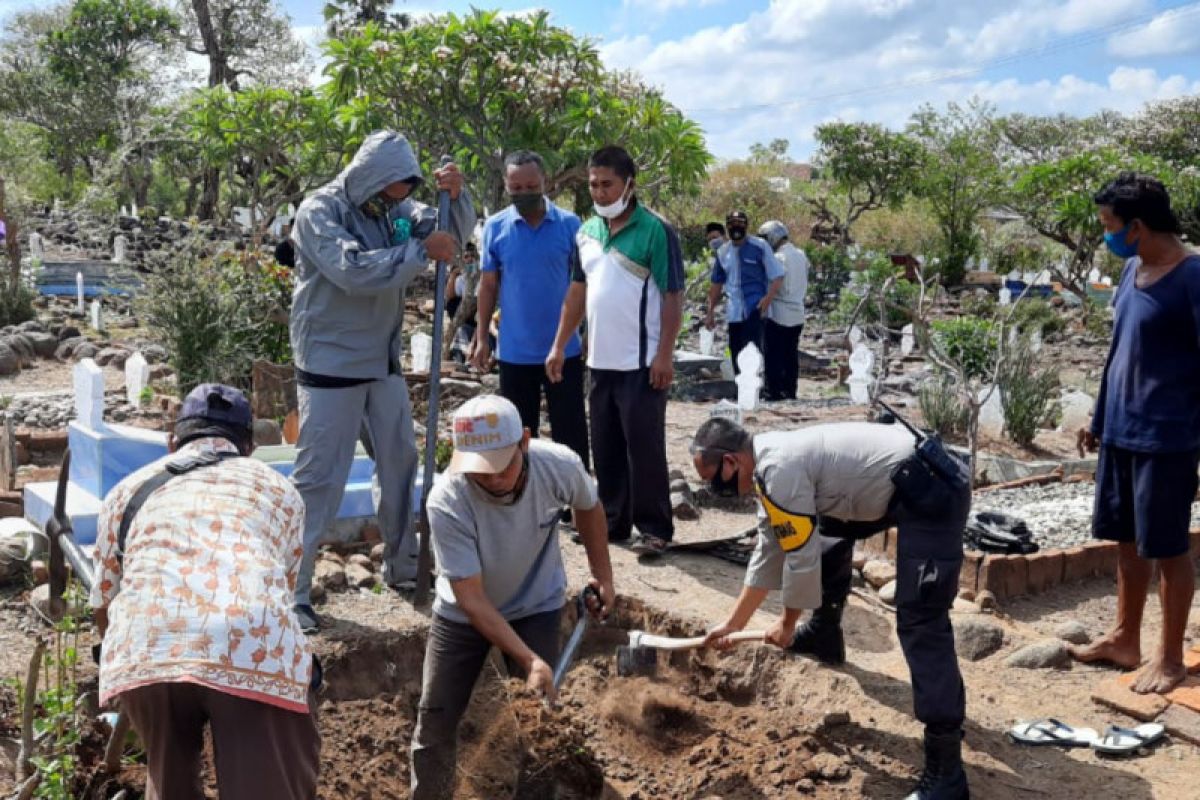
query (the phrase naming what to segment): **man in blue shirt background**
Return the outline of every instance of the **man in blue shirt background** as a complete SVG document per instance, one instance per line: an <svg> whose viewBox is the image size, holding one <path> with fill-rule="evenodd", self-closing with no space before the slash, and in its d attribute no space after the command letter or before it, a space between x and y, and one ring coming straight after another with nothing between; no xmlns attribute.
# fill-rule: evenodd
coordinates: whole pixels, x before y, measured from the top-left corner
<svg viewBox="0 0 1200 800"><path fill-rule="evenodd" d="M491 347L488 338L489 326L498 301L500 312L498 346L500 393L517 407L523 424L535 438L539 432L541 396L545 391L552 439L571 448L581 458L586 468L590 464L586 413L584 403L582 349L577 330L565 345L561 381L549 382L544 365L555 341L560 315L578 253L575 238L581 223L576 215L557 206L545 196L546 176L543 158L530 150L510 153L505 160L505 187L512 204L486 220L481 241L481 269L473 365L484 372L491 368Z"/></svg>
<svg viewBox="0 0 1200 800"><path fill-rule="evenodd" d="M723 291L727 299L726 312L730 353L735 373L739 372L737 356L747 344L754 343L761 353L763 346L763 331L762 322L775 296L781 289L786 272L768 243L758 237L748 235L749 219L745 211L736 210L729 213L726 220L728 241L719 247L714 258L705 324L711 330L715 327L714 312L716 303Z"/></svg>
<svg viewBox="0 0 1200 800"><path fill-rule="evenodd" d="M1195 584L1194 564L1189 551L1189 525L1200 465L1200 258L1179 239L1182 230L1162 182L1147 176L1124 172L1094 197L1110 251L1127 260L1115 296L1113 339L1091 427L1084 440L1092 448L1099 446L1093 528L1095 538L1119 542L1117 619L1115 629L1092 645L1071 648L1073 656L1083 662L1104 661L1131 670L1141 665L1140 630L1147 594L1157 560L1163 620L1161 646L1130 685L1135 693L1166 693L1186 677L1182 650Z"/></svg>

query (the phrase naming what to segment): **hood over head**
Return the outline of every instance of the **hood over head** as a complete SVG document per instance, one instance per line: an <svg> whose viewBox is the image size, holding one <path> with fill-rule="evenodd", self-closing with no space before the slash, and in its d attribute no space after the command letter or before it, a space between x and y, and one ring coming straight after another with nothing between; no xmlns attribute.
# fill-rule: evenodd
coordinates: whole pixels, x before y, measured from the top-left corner
<svg viewBox="0 0 1200 800"><path fill-rule="evenodd" d="M352 161L339 176L349 200L356 207L373 197L390 184L399 181L413 179L419 184L423 179L418 162L410 144L402 134L392 131L379 131L369 135L357 151Z"/></svg>

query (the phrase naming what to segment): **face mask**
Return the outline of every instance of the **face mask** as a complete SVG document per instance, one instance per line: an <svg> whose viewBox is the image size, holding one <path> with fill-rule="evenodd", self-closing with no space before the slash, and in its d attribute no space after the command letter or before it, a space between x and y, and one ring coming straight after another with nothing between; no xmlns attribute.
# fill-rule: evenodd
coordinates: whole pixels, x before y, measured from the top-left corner
<svg viewBox="0 0 1200 800"><path fill-rule="evenodd" d="M626 209L630 198L626 194L631 184L631 179L627 179L626 183L621 196L617 201L609 205L594 204L594 209L599 216L610 220L620 216Z"/></svg>
<svg viewBox="0 0 1200 800"><path fill-rule="evenodd" d="M404 201L388 197L384 192L380 192L362 203L360 209L369 216L375 218L383 218L388 216L391 210Z"/></svg>
<svg viewBox="0 0 1200 800"><path fill-rule="evenodd" d="M729 227L728 229L729 235L731 240L736 242L744 239L746 235L746 229L739 227Z"/></svg>
<svg viewBox="0 0 1200 800"><path fill-rule="evenodd" d="M709 241L708 245L714 252L719 250L720 248L726 241L722 238L718 237Z"/></svg>
<svg viewBox="0 0 1200 800"><path fill-rule="evenodd" d="M1137 255L1139 242L1135 241L1131 243L1126 240L1126 236L1130 232L1132 223L1129 223L1117 232L1106 232L1104 235L1104 241L1109 250L1115 255L1121 258L1130 258Z"/></svg>
<svg viewBox="0 0 1200 800"><path fill-rule="evenodd" d="M543 195L538 192L532 192L528 193L509 193L510 200L520 214L528 214L540 210L543 202Z"/></svg>
<svg viewBox="0 0 1200 800"><path fill-rule="evenodd" d="M717 470L709 483L710 492L719 497L733 497L739 495L738 483L739 471L736 467L729 479L725 479L722 477L724 466L724 459L718 465Z"/></svg>

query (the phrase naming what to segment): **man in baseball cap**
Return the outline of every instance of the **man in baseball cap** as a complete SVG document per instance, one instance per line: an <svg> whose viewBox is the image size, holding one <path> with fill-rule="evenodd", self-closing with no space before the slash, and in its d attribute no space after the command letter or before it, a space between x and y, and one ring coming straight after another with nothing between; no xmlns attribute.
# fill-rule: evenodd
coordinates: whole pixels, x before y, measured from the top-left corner
<svg viewBox="0 0 1200 800"><path fill-rule="evenodd" d="M553 698L552 666L558 657L560 620L568 588L556 531L563 506L572 508L600 603L589 608L598 617L606 616L615 600L607 543L607 519L592 480L578 455L565 445L530 437L515 406L502 396L486 395L473 398L459 408L453 419L454 453L446 474L433 487L428 500L431 541L439 567L431 628L425 656L422 692L412 746L412 800L454 796L457 727L492 645L502 650L510 674L526 676L529 688Z"/></svg>
<svg viewBox="0 0 1200 800"><path fill-rule="evenodd" d="M313 711L314 659L298 619L292 613L292 592L303 551L304 502L291 482L263 462L252 458L252 413L246 397L234 387L203 383L186 396L169 442L170 454L130 474L107 494L98 515L91 603L102 642L99 658L99 692L102 705L117 701L139 735L147 756L147 798L201 798L205 726L209 727L219 797L235 800L307 800L316 796L321 740Z"/></svg>

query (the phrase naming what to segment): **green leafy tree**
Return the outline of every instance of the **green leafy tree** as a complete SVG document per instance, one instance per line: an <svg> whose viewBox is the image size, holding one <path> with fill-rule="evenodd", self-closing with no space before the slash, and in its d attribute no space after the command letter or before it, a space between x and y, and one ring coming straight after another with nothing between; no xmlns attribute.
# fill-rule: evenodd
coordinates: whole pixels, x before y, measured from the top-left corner
<svg viewBox="0 0 1200 800"><path fill-rule="evenodd" d="M943 113L927 105L913 115L907 130L925 147L925 157L915 185L916 193L925 199L941 231L939 260L942 280L949 285L961 282L968 262L979 250L980 238L977 222L981 213L998 202L1002 198L1003 180L997 153L999 138L991 107L973 100L966 105L951 103Z"/></svg>
<svg viewBox="0 0 1200 800"><path fill-rule="evenodd" d="M251 227L257 232L272 220L277 209L288 202L299 203L307 193L334 175L342 161L343 147L331 105L309 89L287 89L262 86L234 92L223 86L198 93L186 118L187 131L204 167L220 170L231 189L231 203L245 203L251 211Z"/></svg>
<svg viewBox="0 0 1200 800"><path fill-rule="evenodd" d="M822 180L814 185L806 198L820 219L828 220L839 234L843 246L851 241L851 228L865 212L883 208L897 208L913 190L922 163L923 153L920 144L907 135L892 132L877 124L836 122L820 125L816 130L817 150L815 164Z"/></svg>
<svg viewBox="0 0 1200 800"><path fill-rule="evenodd" d="M326 34L331 39L340 38L359 31L369 23L374 24L383 30L407 28L411 23L411 15L389 11L394 0L331 0L323 7L323 16L326 23Z"/></svg>
<svg viewBox="0 0 1200 800"><path fill-rule="evenodd" d="M548 161L550 194L573 193L578 204L584 203L587 155L603 142L621 142L640 163L639 186L645 195L696 190L710 160L699 127L630 74L606 72L592 43L548 23L548 13L503 17L496 13L476 10L462 17L452 14L429 19L402 30L386 30L371 21L358 32L326 42L328 89L352 135L360 138L372 130L389 127L407 132L427 168L443 153L452 155L468 175L479 198L494 208L504 204L502 166L505 153L522 147L539 151Z"/></svg>
<svg viewBox="0 0 1200 800"><path fill-rule="evenodd" d="M142 67L144 57L171 44L179 29L178 19L170 12L146 0L75 0L63 28L50 33L45 44L51 70L71 87L86 83L99 84L112 88L137 75Z"/></svg>
<svg viewBox="0 0 1200 800"><path fill-rule="evenodd" d="M101 82L86 82L72 86L50 67L50 56L44 44L66 25L67 13L62 8L46 11L33 11L16 14L9 20L0 48L0 111L11 123L25 123L40 130L45 154L55 166L63 184L62 190L69 198L75 194L78 169L89 179L113 147L117 137L118 119L108 86Z"/></svg>

